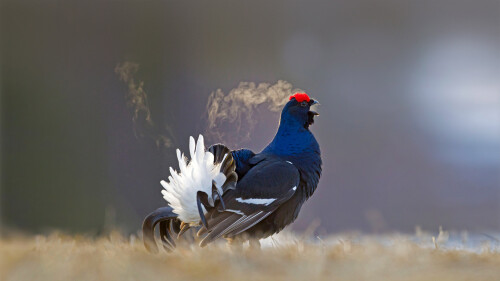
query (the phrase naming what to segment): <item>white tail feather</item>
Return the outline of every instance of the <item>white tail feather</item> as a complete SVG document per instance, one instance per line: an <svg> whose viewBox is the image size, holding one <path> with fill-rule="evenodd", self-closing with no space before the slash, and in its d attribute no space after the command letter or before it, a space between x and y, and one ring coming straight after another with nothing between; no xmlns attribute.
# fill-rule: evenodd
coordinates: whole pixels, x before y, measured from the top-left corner
<svg viewBox="0 0 500 281"><path fill-rule="evenodd" d="M164 189L162 192L164 198L173 209L173 212L177 214L179 219L185 223L198 224L200 220L196 199L197 193L199 190L207 193L209 199L209 203L213 205L212 190L212 179L216 182L217 188L222 195L222 184L226 181L226 176L220 170L220 163L214 165L214 155L210 152L205 150L204 139L200 134L196 143L192 136L189 140L189 148L191 159L188 164L188 159L181 153L178 148L176 152L180 171L178 172L171 168L170 169L171 176L168 177L168 182L162 180L161 183Z"/></svg>

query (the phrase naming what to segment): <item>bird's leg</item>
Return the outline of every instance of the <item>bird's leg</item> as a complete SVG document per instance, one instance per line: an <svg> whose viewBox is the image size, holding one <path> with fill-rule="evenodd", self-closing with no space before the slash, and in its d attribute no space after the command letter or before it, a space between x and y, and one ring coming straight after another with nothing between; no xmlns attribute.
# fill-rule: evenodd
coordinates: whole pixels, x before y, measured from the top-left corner
<svg viewBox="0 0 500 281"><path fill-rule="evenodd" d="M250 249L255 250L260 250L261 248L261 244L259 240L259 239L258 239L253 238L249 239L249 245Z"/></svg>
<svg viewBox="0 0 500 281"><path fill-rule="evenodd" d="M231 251L238 251L236 252L242 251L243 247L243 242L241 239L235 238L227 238L227 244Z"/></svg>

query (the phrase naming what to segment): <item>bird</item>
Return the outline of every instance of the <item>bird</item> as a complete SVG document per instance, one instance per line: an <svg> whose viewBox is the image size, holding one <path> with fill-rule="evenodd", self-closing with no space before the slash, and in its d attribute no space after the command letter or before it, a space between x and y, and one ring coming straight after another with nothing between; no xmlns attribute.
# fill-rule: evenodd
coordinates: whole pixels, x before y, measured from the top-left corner
<svg viewBox="0 0 500 281"><path fill-rule="evenodd" d="M226 239L230 245L241 245L248 240L252 246L260 247L259 240L270 236L279 232L296 220L305 201L312 196L318 185L322 170L321 154L319 145L310 128L318 114L310 108L318 102L304 93L292 94L282 110L277 131L271 142L259 154L247 149L232 150L222 144L216 144L205 149L203 135L199 136L197 140L190 136L190 160L178 150L176 151L179 164L179 172L170 167L170 175L167 181L161 181L163 198L167 201L168 206L158 208L146 217L143 222L143 237L145 248L152 252L158 252L155 236L155 227L159 224L160 238L164 249L169 252L176 248L175 237L180 238L188 229L195 228L201 241L199 244L202 248L220 238Z"/></svg>

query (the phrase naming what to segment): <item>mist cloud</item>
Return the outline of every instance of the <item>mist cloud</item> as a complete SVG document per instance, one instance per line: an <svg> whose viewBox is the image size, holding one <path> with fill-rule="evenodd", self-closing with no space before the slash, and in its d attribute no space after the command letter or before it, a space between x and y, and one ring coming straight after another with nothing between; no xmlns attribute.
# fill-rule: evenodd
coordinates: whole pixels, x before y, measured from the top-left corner
<svg viewBox="0 0 500 281"><path fill-rule="evenodd" d="M287 81L280 80L273 84L269 83L240 82L237 88L231 89L226 95L220 88L210 94L206 107L207 125L204 133L207 138L214 142L222 142L230 146L238 146L250 140L250 136L253 132L258 120L258 109L264 108L272 112L279 112L288 101L289 96L303 90L295 88ZM138 63L128 62L117 64L115 71L121 80L127 84L129 90L125 96L127 107L131 110L134 132L137 138L148 138L154 141L159 149L172 147L172 136L167 126L164 133L157 127L152 118L148 102L148 97L144 89L144 82L134 79L139 68Z"/></svg>
<svg viewBox="0 0 500 281"><path fill-rule="evenodd" d="M119 76L120 80L126 83L128 87L128 91L125 98L128 108L131 110L134 129L135 137L148 138L154 141L159 149L171 147L172 145L172 140L163 133L161 133L159 129L152 120L146 92L144 90L144 82L142 81L137 83L134 77L139 68L138 64L130 62L124 62L116 66L115 71Z"/></svg>
<svg viewBox="0 0 500 281"><path fill-rule="evenodd" d="M210 94L207 105L208 124L206 134L211 138L233 145L241 145L241 143L249 140L257 122L256 119L256 109L261 106L265 106L269 111L278 112L288 101L288 97L293 94L302 90L293 88L292 84L283 80L279 80L275 84L265 83L241 82L238 87L231 90L226 95L220 88ZM222 124L227 125L232 129L230 135L223 132L227 130L227 126L223 127Z"/></svg>

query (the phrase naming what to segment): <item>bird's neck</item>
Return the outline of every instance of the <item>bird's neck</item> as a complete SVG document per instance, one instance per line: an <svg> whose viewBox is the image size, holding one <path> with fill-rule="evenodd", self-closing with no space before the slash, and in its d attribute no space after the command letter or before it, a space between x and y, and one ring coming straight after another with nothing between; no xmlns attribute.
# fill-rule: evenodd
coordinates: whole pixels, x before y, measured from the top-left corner
<svg viewBox="0 0 500 281"><path fill-rule="evenodd" d="M278 130L274 138L271 142L262 152L265 153L271 153L277 155L293 156L298 155L302 155L305 153L313 153L319 151L318 143L311 132L301 124L293 120L281 119Z"/></svg>
<svg viewBox="0 0 500 281"><path fill-rule="evenodd" d="M319 178L321 174L321 167L322 163L319 145L314 136L303 124L295 124L292 122L283 121L282 117L277 133L271 142L261 153L267 155L277 156L292 163L299 171L301 175L301 180L300 189L304 195L304 199L310 197L314 192L318 184Z"/></svg>

